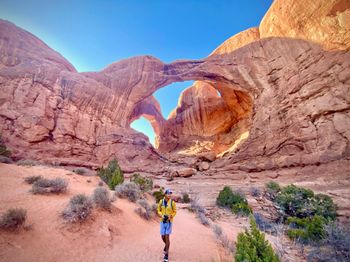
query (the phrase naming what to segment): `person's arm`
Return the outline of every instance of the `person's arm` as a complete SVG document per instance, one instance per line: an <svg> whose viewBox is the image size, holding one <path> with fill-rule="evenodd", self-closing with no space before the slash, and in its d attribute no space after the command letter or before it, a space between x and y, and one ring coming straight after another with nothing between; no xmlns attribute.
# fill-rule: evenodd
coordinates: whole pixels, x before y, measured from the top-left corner
<svg viewBox="0 0 350 262"><path fill-rule="evenodd" d="M172 214L172 218L174 218L176 214L176 203L177 202L173 201L173 205L172 210L173 210Z"/></svg>
<svg viewBox="0 0 350 262"><path fill-rule="evenodd" d="M157 207L157 213L159 217L162 217L163 215L161 211L162 200L160 200Z"/></svg>

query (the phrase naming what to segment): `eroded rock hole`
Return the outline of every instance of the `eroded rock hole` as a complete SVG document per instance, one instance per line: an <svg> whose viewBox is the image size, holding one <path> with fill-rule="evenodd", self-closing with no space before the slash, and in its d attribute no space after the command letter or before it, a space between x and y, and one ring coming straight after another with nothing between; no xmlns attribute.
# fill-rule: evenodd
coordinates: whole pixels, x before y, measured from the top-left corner
<svg viewBox="0 0 350 262"><path fill-rule="evenodd" d="M190 86L182 91L177 102L174 97L172 97L177 103L177 105L166 118L162 115L159 104L156 98L152 96L146 99L136 107L133 115L132 122L142 116L150 122L153 128L155 135L154 147L161 153L175 153L185 155L193 155L204 152L213 152L219 156L237 149L239 144L249 136L249 130L251 125L252 109L252 99L249 94L234 85L225 83L196 81Z"/></svg>

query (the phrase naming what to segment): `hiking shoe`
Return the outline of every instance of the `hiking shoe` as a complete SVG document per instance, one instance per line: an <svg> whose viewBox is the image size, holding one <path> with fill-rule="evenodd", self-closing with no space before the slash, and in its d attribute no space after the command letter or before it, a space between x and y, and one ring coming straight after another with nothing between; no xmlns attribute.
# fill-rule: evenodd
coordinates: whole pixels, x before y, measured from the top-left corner
<svg viewBox="0 0 350 262"><path fill-rule="evenodd" d="M168 258L168 254L165 254L164 257L164 262L168 262L169 261Z"/></svg>

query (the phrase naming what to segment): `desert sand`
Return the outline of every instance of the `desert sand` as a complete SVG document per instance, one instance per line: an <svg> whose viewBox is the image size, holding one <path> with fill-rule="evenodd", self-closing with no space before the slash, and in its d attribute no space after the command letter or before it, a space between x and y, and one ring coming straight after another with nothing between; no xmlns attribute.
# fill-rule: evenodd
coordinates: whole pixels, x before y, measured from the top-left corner
<svg viewBox="0 0 350 262"><path fill-rule="evenodd" d="M161 261L163 245L159 235L159 226L157 220L146 221L139 217L134 211L136 204L118 198L113 204L112 212L94 209L92 217L82 224L69 224L59 215L73 195L80 193L91 195L94 189L98 186L99 178L95 177L80 176L66 170L42 166L25 167L8 164L0 164L0 214L9 208L20 207L27 209L26 229L21 229L20 233L0 232L0 261L14 261L18 262L41 261ZM179 204L178 213L174 223L170 254L171 261L224 261L225 253L216 239L210 227L203 226L196 218L194 214L183 208ZM29 192L31 186L24 182L24 178L31 175L41 175L46 178L63 177L69 181L69 188L65 194L35 195Z"/></svg>

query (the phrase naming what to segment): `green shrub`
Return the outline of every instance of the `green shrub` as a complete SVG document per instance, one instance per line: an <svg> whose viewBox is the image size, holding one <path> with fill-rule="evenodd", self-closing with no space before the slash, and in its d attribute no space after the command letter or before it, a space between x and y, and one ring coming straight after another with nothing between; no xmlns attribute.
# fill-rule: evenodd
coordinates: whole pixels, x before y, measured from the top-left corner
<svg viewBox="0 0 350 262"><path fill-rule="evenodd" d="M336 216L336 208L337 208L332 199L328 196L324 194L317 194L315 195L314 204L314 213L318 215L322 216L327 219L334 220L335 220Z"/></svg>
<svg viewBox="0 0 350 262"><path fill-rule="evenodd" d="M239 202L241 203L237 203L232 206L232 212L238 215L245 216L247 216L252 213L252 209L249 206L247 202Z"/></svg>
<svg viewBox="0 0 350 262"><path fill-rule="evenodd" d="M1 216L0 221L0 229L9 230L7 231L12 231L16 230L23 225L26 219L26 210L22 208L11 208L13 209L9 209Z"/></svg>
<svg viewBox="0 0 350 262"><path fill-rule="evenodd" d="M155 197L156 203L160 203L158 202L164 197L164 193L162 189L157 190L159 191L155 191L151 194Z"/></svg>
<svg viewBox="0 0 350 262"><path fill-rule="evenodd" d="M244 196L241 193L237 192L233 192L231 188L227 186L225 186L220 192L216 202L217 202L218 205L223 207L227 207L231 209L233 213L240 215L248 215L251 213L251 209L248 205L248 203Z"/></svg>
<svg viewBox="0 0 350 262"><path fill-rule="evenodd" d="M275 201L282 211L284 215L284 218L293 217L303 218L310 217L317 215L321 216L329 220L334 220L336 216L336 206L330 197L326 195L322 194L314 195L314 192L311 190L295 186L296 185L288 185L279 192L275 199Z"/></svg>
<svg viewBox="0 0 350 262"><path fill-rule="evenodd" d="M116 186L123 183L124 181L124 175L116 159L114 159L109 162L107 168L103 168L103 167L98 170L97 175L108 185L110 189L114 190Z"/></svg>
<svg viewBox="0 0 350 262"><path fill-rule="evenodd" d="M24 181L29 184L33 184L34 183L40 179L42 179L42 176L38 175L40 176L30 176L25 178Z"/></svg>
<svg viewBox="0 0 350 262"><path fill-rule="evenodd" d="M182 196L182 199L183 203L190 203L191 201L191 200L188 193L184 193Z"/></svg>
<svg viewBox="0 0 350 262"><path fill-rule="evenodd" d="M272 262L279 262L280 260L273 250L271 246L267 240L265 240L265 234L259 231L253 217L251 215L250 220L250 231L247 230L243 233L239 233L236 244L236 248L235 261L238 262L261 262L265 261Z"/></svg>
<svg viewBox="0 0 350 262"><path fill-rule="evenodd" d="M243 195L237 192L233 192L231 188L227 186L225 186L220 192L218 197L216 201L219 206L223 207L232 208L233 205L237 203L241 203L246 201Z"/></svg>
<svg viewBox="0 0 350 262"><path fill-rule="evenodd" d="M289 217L287 220L287 224L292 228L287 230L287 234L291 239L295 239L300 241L306 243L313 241L319 241L323 239L326 235L325 229L326 221L322 216L314 215L316 216L305 218Z"/></svg>
<svg viewBox="0 0 350 262"><path fill-rule="evenodd" d="M134 173L130 179L131 182L133 182L138 185L143 192L149 191L152 190L153 186L153 182L151 178L144 177L137 173Z"/></svg>
<svg viewBox="0 0 350 262"><path fill-rule="evenodd" d="M0 156L10 157L11 155L11 153L7 148L3 141L1 135L0 137Z"/></svg>
<svg viewBox="0 0 350 262"><path fill-rule="evenodd" d="M65 209L62 213L63 218L69 221L70 222L82 222L86 220L91 213L92 209L92 202L86 195L82 194L77 194L79 195L76 195L71 198L69 203Z"/></svg>
<svg viewBox="0 0 350 262"><path fill-rule="evenodd" d="M103 187L96 187L93 193L92 199L96 206L109 211L110 209L111 211L111 203L110 194L109 190Z"/></svg>

